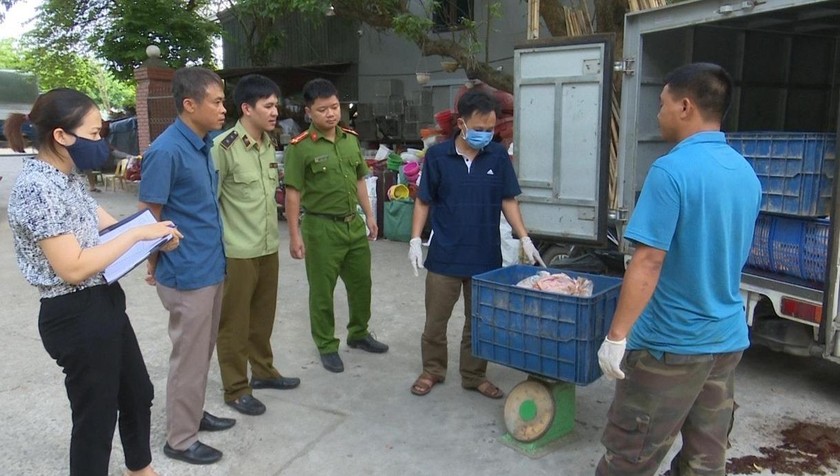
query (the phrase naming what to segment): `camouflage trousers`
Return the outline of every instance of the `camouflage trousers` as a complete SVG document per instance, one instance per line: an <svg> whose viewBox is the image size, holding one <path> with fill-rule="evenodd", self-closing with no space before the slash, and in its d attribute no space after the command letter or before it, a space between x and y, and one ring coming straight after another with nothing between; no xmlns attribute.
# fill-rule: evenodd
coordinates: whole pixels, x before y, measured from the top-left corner
<svg viewBox="0 0 840 476"><path fill-rule="evenodd" d="M617 381L614 400L608 412L608 421L601 441L607 450L596 468L596 475L654 475L678 434L682 434L683 446L671 463L671 476L702 475L724 475L729 432L733 421L734 401L734 371L742 356L742 352L718 354L692 355L664 354L660 361L645 350L632 350L625 354L625 379Z"/></svg>

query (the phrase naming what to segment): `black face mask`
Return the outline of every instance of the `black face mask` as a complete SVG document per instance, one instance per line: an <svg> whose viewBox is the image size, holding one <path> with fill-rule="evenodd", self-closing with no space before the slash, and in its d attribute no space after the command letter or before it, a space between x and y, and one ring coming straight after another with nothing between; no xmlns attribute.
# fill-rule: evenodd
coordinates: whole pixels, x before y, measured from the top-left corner
<svg viewBox="0 0 840 476"><path fill-rule="evenodd" d="M104 139L92 140L81 137L69 132L67 133L77 138L75 143L66 148L77 169L86 171L99 169L108 159L110 155L110 149L107 143Z"/></svg>

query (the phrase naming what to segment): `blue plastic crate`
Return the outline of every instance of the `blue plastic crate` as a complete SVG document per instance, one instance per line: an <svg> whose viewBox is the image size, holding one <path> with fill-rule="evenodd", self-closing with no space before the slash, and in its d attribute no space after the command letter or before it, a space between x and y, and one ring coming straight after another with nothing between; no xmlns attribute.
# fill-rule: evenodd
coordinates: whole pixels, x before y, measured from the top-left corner
<svg viewBox="0 0 840 476"><path fill-rule="evenodd" d="M537 273L540 268L522 265L515 265L475 276L472 280L472 351L480 358L548 378L586 385L596 380L601 374L597 356L597 352L610 326L618 299L622 279L553 269L552 273L564 272L573 278L580 276L593 280L593 295L588 298L575 297L516 287L516 283Z"/></svg>
<svg viewBox="0 0 840 476"><path fill-rule="evenodd" d="M828 216L830 209L836 150L836 135L829 133L748 132L726 134L727 140L731 146L745 157L754 169L761 183L762 189L761 211L781 214L813 217Z"/></svg>
<svg viewBox="0 0 840 476"><path fill-rule="evenodd" d="M760 214L756 223L753 241L747 263L750 267L787 275L817 283L824 283L827 260L830 222L826 219L793 218Z"/></svg>

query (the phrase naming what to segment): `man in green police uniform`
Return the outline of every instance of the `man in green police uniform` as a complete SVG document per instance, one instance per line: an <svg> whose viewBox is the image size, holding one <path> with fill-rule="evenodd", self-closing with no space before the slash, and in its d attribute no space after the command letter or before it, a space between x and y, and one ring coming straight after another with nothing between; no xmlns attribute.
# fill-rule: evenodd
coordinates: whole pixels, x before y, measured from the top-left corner
<svg viewBox="0 0 840 476"><path fill-rule="evenodd" d="M339 340L334 337L335 326L333 295L338 276L344 282L348 297L349 315L347 343L350 347L376 353L386 353L388 346L376 340L367 330L371 312L371 255L368 241L376 238L378 229L368 196L364 178L368 170L361 153L358 139L353 131L338 126L340 110L337 90L331 82L319 78L308 82L303 89L306 111L313 122L308 130L294 138L285 152L286 211L289 225L291 257L305 260L308 282L311 331L324 367L331 372L342 372L345 368L338 354ZM357 212L357 204L362 206L370 234ZM302 205L305 215L298 221Z"/></svg>
<svg viewBox="0 0 840 476"><path fill-rule="evenodd" d="M252 395L252 388L292 389L299 385L300 379L281 376L273 364L273 354L270 341L275 318L279 262L278 256L279 240L275 193L278 182L278 165L275 159L275 146L268 133L276 127L279 88L272 80L260 75L248 75L239 80L234 91L234 101L242 117L233 128L217 137L211 150L219 176L218 196L222 220L227 272L224 287L217 350L226 403L241 413L248 415L261 415L267 407ZM247 368L250 361L252 378L249 384Z"/></svg>

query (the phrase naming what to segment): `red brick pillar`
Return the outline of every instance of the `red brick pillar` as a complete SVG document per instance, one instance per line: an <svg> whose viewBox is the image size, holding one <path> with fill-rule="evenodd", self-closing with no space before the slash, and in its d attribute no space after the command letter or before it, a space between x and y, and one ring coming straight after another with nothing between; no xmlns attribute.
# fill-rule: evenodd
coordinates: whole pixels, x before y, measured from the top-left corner
<svg viewBox="0 0 840 476"><path fill-rule="evenodd" d="M172 94L171 85L174 70L169 67L155 55L150 54L149 58L139 67L134 72L136 83L136 108L138 127L138 141L141 154L147 149L152 141L169 125L173 122L177 114ZM150 47L146 53L153 53L156 51Z"/></svg>

